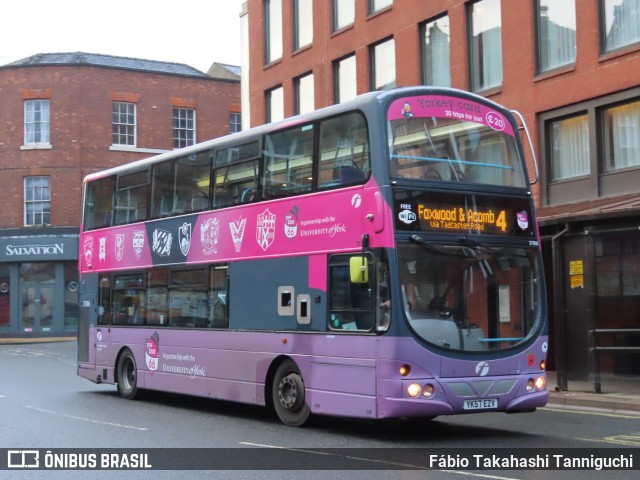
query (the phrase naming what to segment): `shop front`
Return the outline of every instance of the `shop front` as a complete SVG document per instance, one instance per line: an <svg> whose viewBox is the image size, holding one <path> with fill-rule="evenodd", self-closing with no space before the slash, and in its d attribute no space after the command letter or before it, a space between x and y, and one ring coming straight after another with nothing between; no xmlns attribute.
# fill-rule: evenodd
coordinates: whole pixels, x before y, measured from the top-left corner
<svg viewBox="0 0 640 480"><path fill-rule="evenodd" d="M551 339L549 368L557 371L558 387L566 390L568 381L588 381L593 383L596 392L609 376L624 377L640 382L640 195L629 195L560 207L540 208L540 230L543 240L543 252L549 294Z"/></svg>
<svg viewBox="0 0 640 480"><path fill-rule="evenodd" d="M0 230L0 337L71 336L76 335L78 314L78 272L77 268L78 248L78 228L48 228L46 229L14 229Z"/></svg>

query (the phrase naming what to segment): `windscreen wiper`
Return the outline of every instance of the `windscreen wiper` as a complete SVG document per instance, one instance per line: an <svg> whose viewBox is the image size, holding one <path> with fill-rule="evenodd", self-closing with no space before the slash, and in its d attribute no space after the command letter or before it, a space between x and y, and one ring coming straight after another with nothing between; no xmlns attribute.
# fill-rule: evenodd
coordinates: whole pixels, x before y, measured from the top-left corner
<svg viewBox="0 0 640 480"><path fill-rule="evenodd" d="M458 240L460 245L471 248L485 251L486 252L496 253L500 253L500 250L493 246L488 245L466 235L461 235Z"/></svg>
<svg viewBox="0 0 640 480"><path fill-rule="evenodd" d="M431 243L425 240L417 234L413 234L408 237L412 242L417 244L421 246L432 253L443 256L449 256L459 258L468 258L468 256L464 254L456 253L449 252L438 248Z"/></svg>

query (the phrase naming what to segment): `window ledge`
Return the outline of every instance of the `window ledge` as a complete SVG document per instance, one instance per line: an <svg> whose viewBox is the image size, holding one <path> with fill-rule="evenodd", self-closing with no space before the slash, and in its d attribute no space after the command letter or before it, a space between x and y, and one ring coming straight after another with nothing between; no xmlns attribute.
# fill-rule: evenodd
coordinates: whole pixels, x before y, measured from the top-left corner
<svg viewBox="0 0 640 480"><path fill-rule="evenodd" d="M33 144L28 144L20 146L20 150L36 150L51 149L53 148L51 144L49 143L35 143Z"/></svg>
<svg viewBox="0 0 640 480"><path fill-rule="evenodd" d="M640 43L634 43L611 51L605 52L601 54L598 60L600 62L605 62L609 60L635 52L640 51Z"/></svg>
<svg viewBox="0 0 640 480"><path fill-rule="evenodd" d="M354 23L352 23L350 24L345 26L340 28L340 29L334 31L330 34L330 38L337 36L347 31L354 29L355 27Z"/></svg>
<svg viewBox="0 0 640 480"><path fill-rule="evenodd" d="M502 85L497 85L499 86L491 87L487 88L483 90L474 91L473 93L484 97L488 97L499 94L502 92Z"/></svg>
<svg viewBox="0 0 640 480"><path fill-rule="evenodd" d="M159 149L141 148L129 146L121 145L111 145L109 148L110 151L133 152L138 153L164 153L170 151L166 149Z"/></svg>
<svg viewBox="0 0 640 480"><path fill-rule="evenodd" d="M393 9L393 4L391 4L387 6L380 9L379 10L368 13L366 20L368 21L381 15Z"/></svg>
<svg viewBox="0 0 640 480"><path fill-rule="evenodd" d="M263 69L265 70L270 68L281 63L282 63L282 57L279 58L274 60L264 65L263 64Z"/></svg>
<svg viewBox="0 0 640 480"><path fill-rule="evenodd" d="M559 179L549 180L547 182L548 186L551 186L571 183L586 180L588 180L591 176L590 172L589 174L578 175Z"/></svg>
<svg viewBox="0 0 640 480"><path fill-rule="evenodd" d="M292 56L295 56L304 52L311 49L313 45L313 43L310 43L300 47L292 52Z"/></svg>
<svg viewBox="0 0 640 480"><path fill-rule="evenodd" d="M560 67L540 73L534 77L533 81L536 82L543 81L547 79L562 75L571 72L575 71L575 64L572 64Z"/></svg>

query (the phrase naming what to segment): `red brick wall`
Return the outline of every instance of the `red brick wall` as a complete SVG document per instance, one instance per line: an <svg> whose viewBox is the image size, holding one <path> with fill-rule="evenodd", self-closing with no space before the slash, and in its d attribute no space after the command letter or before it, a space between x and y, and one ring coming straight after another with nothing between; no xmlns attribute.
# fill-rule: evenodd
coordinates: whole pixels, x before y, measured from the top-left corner
<svg viewBox="0 0 640 480"><path fill-rule="evenodd" d="M227 134L229 130L229 111L237 112L240 101L240 84L236 82L86 66L24 66L0 68L0 206L0 227L23 227L23 177L34 175L46 175L51 177L51 224L57 226L75 226L79 225L82 179L88 173L153 155L153 153L111 151L111 112L113 100L136 102L137 147L141 149L156 149L169 150L173 148L172 109L176 103L196 109L196 141L200 142ZM24 99L48 98L50 102L50 137L51 149L22 149L24 130Z"/></svg>
<svg viewBox="0 0 640 480"><path fill-rule="evenodd" d="M283 59L268 66L263 65L263 0L248 0L250 56L251 127L264 123L264 91L278 84L284 85L285 116L293 115L293 87L291 79L312 70L315 78L315 97L316 109L333 103L332 61L355 51L357 63L358 94L369 90L368 46L391 35L395 38L397 86L416 85L420 83L420 69L418 24L445 13L449 14L450 23L451 71L452 87L469 89L468 74L466 2L459 0L395 0L391 8L367 17L367 0L356 0L355 25L337 33L331 33L331 4L330 0L313 2L314 14L313 45L299 52L291 53L291 2L283 0ZM503 1L501 1L503 81L502 88L491 91L491 99L521 112L524 116L537 149L538 141L536 114L549 110L637 86L640 78L640 47L634 46L615 54L599 55L598 2L580 2L576 9L577 37L577 58L574 66L540 76L535 76L535 46L533 1Z"/></svg>

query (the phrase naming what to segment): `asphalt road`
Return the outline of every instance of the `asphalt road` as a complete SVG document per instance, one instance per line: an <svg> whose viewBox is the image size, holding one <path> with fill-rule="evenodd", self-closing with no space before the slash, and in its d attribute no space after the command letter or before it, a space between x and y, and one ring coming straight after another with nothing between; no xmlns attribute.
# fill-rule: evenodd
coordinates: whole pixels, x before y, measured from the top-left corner
<svg viewBox="0 0 640 480"><path fill-rule="evenodd" d="M441 417L431 421L403 420L378 422L319 416L306 428L286 427L270 415L264 408L183 396L147 392L141 401L127 401L119 397L114 386L94 384L76 376L76 342L0 346L0 449L97 449L122 448L137 452L145 448L164 449L162 461L179 463L192 455L215 455L243 468L251 464L253 470L201 471L48 471L0 470L1 479L44 478L136 478L233 478L284 479L305 477L311 479L331 478L360 479L447 479L466 480L470 477L495 479L602 478L606 475L608 480L637 478L637 471L549 470L470 470L453 465L425 471L399 470L408 466L424 464L425 453L457 452L458 447L480 452L514 448L532 448L544 453L564 448L609 449L622 455L634 455L635 468L640 467L640 417L589 412L570 412L545 408L533 413L513 415L487 413L454 417ZM325 468L363 468L367 470L319 470Z"/></svg>

